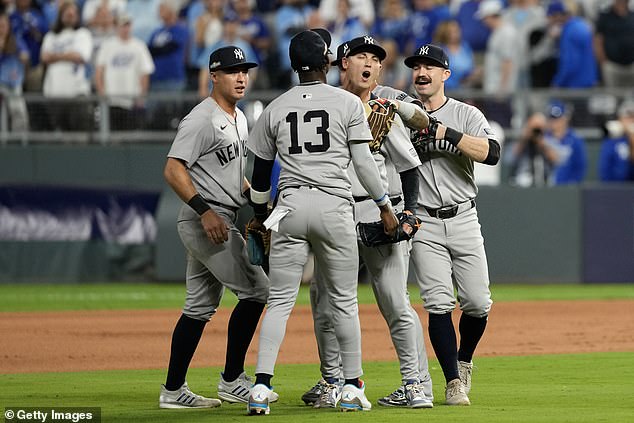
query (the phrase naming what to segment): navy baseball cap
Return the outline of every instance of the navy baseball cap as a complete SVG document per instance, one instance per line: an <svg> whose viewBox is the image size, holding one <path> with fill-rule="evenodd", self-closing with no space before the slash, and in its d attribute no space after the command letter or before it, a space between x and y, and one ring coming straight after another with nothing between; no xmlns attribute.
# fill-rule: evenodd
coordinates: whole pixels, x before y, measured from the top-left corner
<svg viewBox="0 0 634 423"><path fill-rule="evenodd" d="M363 52L367 52L375 54L381 62L385 59L387 55L386 51L380 45L373 37L367 35L352 39L338 46L336 60L331 63L334 67L340 64L343 57L346 57Z"/></svg>
<svg viewBox="0 0 634 423"><path fill-rule="evenodd" d="M222 47L215 50L210 54L209 63L209 70L210 72L232 68L236 67L240 67L248 69L259 66L254 62L250 62L246 60L246 56L244 52L241 48L234 46L225 46L227 47Z"/></svg>
<svg viewBox="0 0 634 423"><path fill-rule="evenodd" d="M550 2L547 8L546 16L551 16L557 14L566 14L567 12L565 4L561 1L559 0L555 0L551 2Z"/></svg>
<svg viewBox="0 0 634 423"><path fill-rule="evenodd" d="M328 55L329 51L330 33L323 29L317 29L315 30L305 30L297 34L291 39L289 47L289 55L291 62L291 67L296 71L307 71L313 68L319 68L329 63Z"/></svg>
<svg viewBox="0 0 634 423"><path fill-rule="evenodd" d="M412 68L419 62L431 62L435 66L439 66L446 69L449 69L449 60L447 55L441 47L431 44L425 44L416 50L415 54L409 57L404 60L405 65Z"/></svg>
<svg viewBox="0 0 634 423"><path fill-rule="evenodd" d="M548 103L547 109L547 114L549 118L554 119L563 117L569 113L568 106L563 102L559 100L553 100Z"/></svg>

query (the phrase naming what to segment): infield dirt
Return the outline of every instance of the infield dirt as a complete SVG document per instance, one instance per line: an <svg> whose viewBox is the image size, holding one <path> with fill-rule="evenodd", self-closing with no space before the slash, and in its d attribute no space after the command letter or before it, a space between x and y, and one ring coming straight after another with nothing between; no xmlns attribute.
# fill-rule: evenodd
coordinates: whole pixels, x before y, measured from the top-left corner
<svg viewBox="0 0 634 423"><path fill-rule="evenodd" d="M172 329L180 315L180 309L168 310L130 310L75 312L17 313L0 313L0 373L11 373L121 369L153 369L167 367ZM611 301L569 301L509 302L494 304L486 333L477 350L479 356L525 355L592 352L634 351L634 300L615 300ZM280 352L278 363L303 363L318 362L310 307L297 305L289 320L286 337ZM384 361L397 359L386 324L375 305L360 305L360 315L363 337L363 361ZM220 366L224 364L226 341L226 330L230 309L225 308L219 310L205 330L203 338L192 363L192 367ZM247 357L247 364L255 364L257 351L257 335ZM427 317L421 306L416 305L422 322L426 327ZM433 357L433 351L427 340L427 354ZM456 323L459 315L456 311L453 318Z"/></svg>

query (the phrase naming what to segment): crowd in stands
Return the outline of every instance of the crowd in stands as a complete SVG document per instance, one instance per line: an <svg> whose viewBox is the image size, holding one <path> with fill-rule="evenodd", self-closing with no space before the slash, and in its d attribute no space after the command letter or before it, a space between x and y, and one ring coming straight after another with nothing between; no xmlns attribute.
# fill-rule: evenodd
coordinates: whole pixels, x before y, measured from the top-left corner
<svg viewBox="0 0 634 423"><path fill-rule="evenodd" d="M360 35L371 34L389 51L380 82L409 92L411 77L402 60L418 46L431 42L442 46L448 53L452 75L445 85L449 92L463 88L477 88L492 96L492 103L508 100L508 95L533 87L548 87L581 89L598 86L634 88L634 8L631 0L0 0L0 89L10 108L12 130L23 127L24 103L16 100L24 92L41 93L55 105L50 113L50 129L81 129L94 119L77 117L93 113L87 106L55 101L95 94L109 98L111 127L137 128L139 112L156 106L144 101L145 93L197 92L203 98L209 91L208 57L211 51L223 45L237 45L246 52L247 60L261 64L250 77L255 89L285 89L297 82L287 55L290 38L300 30L324 26L331 32L334 46ZM329 72L329 83L338 84L338 72ZM509 121L493 118L506 127Z"/></svg>

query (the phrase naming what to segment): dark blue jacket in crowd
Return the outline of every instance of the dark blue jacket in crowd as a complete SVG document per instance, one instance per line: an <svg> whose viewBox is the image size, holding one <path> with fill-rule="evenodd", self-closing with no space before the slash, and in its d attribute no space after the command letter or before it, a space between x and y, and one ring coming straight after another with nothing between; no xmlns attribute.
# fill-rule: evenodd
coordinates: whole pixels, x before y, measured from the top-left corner
<svg viewBox="0 0 634 423"><path fill-rule="evenodd" d="M156 70L151 76L151 81L185 81L185 53L189 35L187 27L179 23L170 27L162 27L153 32L150 38L149 44L149 50L153 58Z"/></svg>
<svg viewBox="0 0 634 423"><path fill-rule="evenodd" d="M630 147L628 139L624 136L619 138L605 138L602 143L599 158L599 180L606 182L634 181L634 161L630 160Z"/></svg>
<svg viewBox="0 0 634 423"><path fill-rule="evenodd" d="M552 82L553 87L574 88L585 88L594 86L598 80L598 67L593 48L593 39L592 30L589 24L581 18L577 17L572 17L563 26L559 42L559 57L557 70Z"/></svg>
<svg viewBox="0 0 634 423"><path fill-rule="evenodd" d="M42 40L48 29L48 24L45 18L37 9L31 8L26 12L22 13L16 10L9 16L12 32L25 43L29 51L30 61L31 66L37 66L40 62L40 53Z"/></svg>

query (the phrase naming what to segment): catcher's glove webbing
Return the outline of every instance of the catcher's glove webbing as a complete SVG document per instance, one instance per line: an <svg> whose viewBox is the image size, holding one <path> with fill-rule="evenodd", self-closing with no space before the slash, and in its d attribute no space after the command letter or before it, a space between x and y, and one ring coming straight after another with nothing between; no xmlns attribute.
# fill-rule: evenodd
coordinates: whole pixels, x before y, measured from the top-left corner
<svg viewBox="0 0 634 423"><path fill-rule="evenodd" d="M365 246L372 247L399 242L412 239L420 227L421 221L416 216L402 212L396 214L399 224L394 235L390 236L385 233L383 223L380 221L368 223L357 223L357 229L358 237Z"/></svg>
<svg viewBox="0 0 634 423"><path fill-rule="evenodd" d="M435 142L438 126L441 122L433 116L429 115L429 124L427 128L417 131L411 131L411 141L419 156L424 154L428 152L430 143L432 144Z"/></svg>
<svg viewBox="0 0 634 423"><path fill-rule="evenodd" d="M373 139L369 146L372 153L377 153L380 149L385 139L391 128L396 110L394 104L388 99L377 98L368 101L366 109L367 120L372 134Z"/></svg>
<svg viewBox="0 0 634 423"><path fill-rule="evenodd" d="M271 231L266 229L260 222L255 223L253 219L246 225L246 231L247 251L251 264L256 265L263 266L267 261L270 249Z"/></svg>

